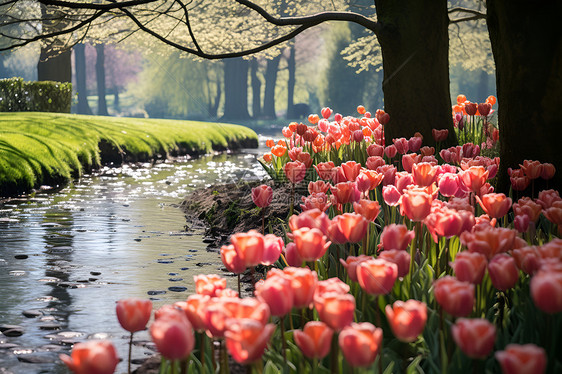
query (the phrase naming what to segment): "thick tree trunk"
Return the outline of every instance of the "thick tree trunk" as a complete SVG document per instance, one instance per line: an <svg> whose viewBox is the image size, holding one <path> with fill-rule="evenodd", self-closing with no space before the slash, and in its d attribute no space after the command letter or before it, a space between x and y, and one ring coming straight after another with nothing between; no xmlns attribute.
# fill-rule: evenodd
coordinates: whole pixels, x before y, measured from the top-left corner
<svg viewBox="0 0 562 374"><path fill-rule="evenodd" d="M252 96L252 115L255 120L261 116L261 82L257 74L258 70L258 62L256 58L251 60L251 74Z"/></svg>
<svg viewBox="0 0 562 374"><path fill-rule="evenodd" d="M106 99L105 69L104 44L97 44L95 48L96 48L96 79L97 83L98 103L98 115L102 115L107 116L108 114Z"/></svg>
<svg viewBox="0 0 562 374"><path fill-rule="evenodd" d="M382 49L384 77L383 86L385 111L390 114L390 121L385 127L386 143L391 142L393 138L402 137L408 138L419 132L424 136L424 144L434 143L431 133L432 128L449 130L448 144L457 144L452 121L449 82L448 47L448 16L446 0L375 0L378 20L381 27L376 34Z"/></svg>
<svg viewBox="0 0 562 374"><path fill-rule="evenodd" d="M267 61L265 77L265 85L264 98L263 113L265 118L270 119L276 119L275 98L276 83L277 79L279 64L281 59L281 55L279 55L274 58Z"/></svg>
<svg viewBox="0 0 562 374"><path fill-rule="evenodd" d="M77 111L78 114L92 114L91 108L89 106L87 99L86 76L86 66L85 49L85 45L81 43L74 45L75 63L76 89L78 98Z"/></svg>
<svg viewBox="0 0 562 374"><path fill-rule="evenodd" d="M296 58L295 54L296 52L295 47L293 42L290 48L290 52L287 63L288 63L288 71L289 75L288 80L288 86L287 90L288 94L287 103L287 118L289 119L295 117L294 104L294 92L296 81Z"/></svg>
<svg viewBox="0 0 562 374"><path fill-rule="evenodd" d="M229 120L245 120L250 118L248 111L248 62L241 58L224 59L225 100L225 106L224 113L222 118Z"/></svg>
<svg viewBox="0 0 562 374"><path fill-rule="evenodd" d="M57 55L46 48L41 48L39 61L37 67L38 77L38 81L48 81L67 82L71 82L72 77L71 64L71 51L69 50L63 52Z"/></svg>
<svg viewBox="0 0 562 374"><path fill-rule="evenodd" d="M10 52L4 51L2 52L0 52L0 79L8 78L8 70L5 66L5 61L9 53Z"/></svg>
<svg viewBox="0 0 562 374"><path fill-rule="evenodd" d="M562 12L562 3L558 1L550 1L514 0L510 2L487 0L488 17L487 22L496 68L498 111L498 118L500 129L500 190L505 191L509 189L508 168L517 168L525 159L553 163L557 170L554 180L549 181L549 187L560 189L562 178L562 154L560 148L562 136L562 117L559 112L562 107L562 34L560 30L559 17Z"/></svg>

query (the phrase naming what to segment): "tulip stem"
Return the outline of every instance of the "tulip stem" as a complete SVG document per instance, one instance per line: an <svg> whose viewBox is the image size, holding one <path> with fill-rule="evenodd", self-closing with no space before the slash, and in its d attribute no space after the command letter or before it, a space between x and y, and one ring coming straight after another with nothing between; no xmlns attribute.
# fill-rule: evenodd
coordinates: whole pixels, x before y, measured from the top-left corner
<svg viewBox="0 0 562 374"><path fill-rule="evenodd" d="M201 369L202 374L206 373L205 372L205 332L203 332L201 333L200 342L200 358L202 370Z"/></svg>
<svg viewBox="0 0 562 374"><path fill-rule="evenodd" d="M211 359L213 366L213 373L216 373L216 359L215 354L216 356L215 349L214 340L211 339L211 345L210 343L211 348L211 352L212 360Z"/></svg>
<svg viewBox="0 0 562 374"><path fill-rule="evenodd" d="M331 358L331 374L335 374L339 372L338 368L338 364L339 358L338 359L339 354L338 345L338 335L334 333L332 341L332 346L331 353L332 351Z"/></svg>
<svg viewBox="0 0 562 374"><path fill-rule="evenodd" d="M264 207L265 208L261 208L262 214L262 235L265 235L265 212L266 208Z"/></svg>
<svg viewBox="0 0 562 374"><path fill-rule="evenodd" d="M293 183L291 183L291 188L290 203L290 207L289 216L290 218L293 214L294 208L294 190L295 184Z"/></svg>
<svg viewBox="0 0 562 374"><path fill-rule="evenodd" d="M242 298L241 291L241 274L239 274L241 273L237 274L238 292L239 298Z"/></svg>
<svg viewBox="0 0 562 374"><path fill-rule="evenodd" d="M220 369L221 373L226 373L224 374L230 373L230 371L228 365L228 358L226 348L226 344L224 340L222 340L221 343L220 356L221 354L221 364Z"/></svg>
<svg viewBox="0 0 562 374"><path fill-rule="evenodd" d="M128 359L128 374L131 374L131 364L132 350L133 336L133 332L131 332L129 342Z"/></svg>
<svg viewBox="0 0 562 374"><path fill-rule="evenodd" d="M279 323L281 335L282 343L282 354L285 364L286 362L286 349L287 349L285 337L284 317L280 315L279 319Z"/></svg>

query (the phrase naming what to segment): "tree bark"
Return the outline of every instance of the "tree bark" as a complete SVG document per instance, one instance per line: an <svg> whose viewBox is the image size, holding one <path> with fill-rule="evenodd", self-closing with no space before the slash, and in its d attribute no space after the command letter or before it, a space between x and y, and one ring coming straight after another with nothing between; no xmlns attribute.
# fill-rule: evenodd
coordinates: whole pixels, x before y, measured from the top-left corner
<svg viewBox="0 0 562 374"><path fill-rule="evenodd" d="M288 73L289 73L287 90L288 94L287 103L287 118L289 119L295 117L294 104L294 92L296 81L296 58L295 54L296 52L294 42L291 45L288 59L287 64L288 62Z"/></svg>
<svg viewBox="0 0 562 374"><path fill-rule="evenodd" d="M98 115L108 116L108 113L106 99L105 68L104 44L97 44L95 48L96 48L96 79L97 83L98 103Z"/></svg>
<svg viewBox="0 0 562 374"><path fill-rule="evenodd" d="M258 70L258 62L256 58L251 59L251 74L252 96L252 115L254 119L258 119L261 115L261 82L257 74Z"/></svg>
<svg viewBox="0 0 562 374"><path fill-rule="evenodd" d="M263 111L264 117L268 119L276 119L275 98L276 83L277 79L279 65L281 58L281 54L270 60L267 60L266 70L265 77L265 83L264 100Z"/></svg>
<svg viewBox="0 0 562 374"><path fill-rule="evenodd" d="M72 78L71 53L71 50L65 50L61 52L55 49L61 46L57 41L53 41L50 45L43 45L41 48L39 60L37 65L38 81L44 81L71 82ZM44 32L52 32L57 31L65 26L64 22L54 22L50 25L50 21L43 21L42 25ZM44 5L41 5L42 19L56 18L57 13Z"/></svg>
<svg viewBox="0 0 562 374"><path fill-rule="evenodd" d="M560 189L562 178L562 160L560 148L560 142L562 138L562 117L559 112L562 107L562 34L560 30L559 17L562 11L561 1L547 1L515 0L508 2L493 0L487 0L487 22L496 68L498 119L500 130L500 150L499 189L506 192L509 188L508 168L519 168L525 159L553 163L557 170L554 180L549 181L548 187Z"/></svg>
<svg viewBox="0 0 562 374"><path fill-rule="evenodd" d="M250 118L248 111L248 62L241 58L224 59L225 104L224 114L222 118L229 120L245 120Z"/></svg>
<svg viewBox="0 0 562 374"><path fill-rule="evenodd" d="M375 0L378 21L381 25L377 35L382 50L384 78L383 86L385 111L390 114L390 121L385 127L386 144L392 142L393 138L404 137L408 138L413 136L415 132L420 132L424 138L424 144L433 144L432 128L450 130L446 145L456 144L456 140L451 113L451 106L449 82L448 47L448 16L446 0Z"/></svg>
<svg viewBox="0 0 562 374"><path fill-rule="evenodd" d="M74 46L75 62L76 88L78 98L77 111L78 114L92 114L91 108L89 106L87 98L86 77L86 67L85 48L85 44L79 43Z"/></svg>

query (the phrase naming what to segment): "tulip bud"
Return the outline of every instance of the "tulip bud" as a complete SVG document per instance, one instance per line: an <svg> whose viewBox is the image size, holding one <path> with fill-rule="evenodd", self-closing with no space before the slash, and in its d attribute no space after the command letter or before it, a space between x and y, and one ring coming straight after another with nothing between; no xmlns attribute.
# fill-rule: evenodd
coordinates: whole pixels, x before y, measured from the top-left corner
<svg viewBox="0 0 562 374"><path fill-rule="evenodd" d="M427 320L427 308L425 303L411 299L405 302L398 300L391 306L387 304L385 310L387 318L394 335L401 341L406 342L414 342L423 331Z"/></svg>
<svg viewBox="0 0 562 374"><path fill-rule="evenodd" d="M482 359L488 356L493 349L496 336L496 330L495 326L485 319L473 319L459 318L451 328L452 335L455 342L464 354L473 359Z"/></svg>

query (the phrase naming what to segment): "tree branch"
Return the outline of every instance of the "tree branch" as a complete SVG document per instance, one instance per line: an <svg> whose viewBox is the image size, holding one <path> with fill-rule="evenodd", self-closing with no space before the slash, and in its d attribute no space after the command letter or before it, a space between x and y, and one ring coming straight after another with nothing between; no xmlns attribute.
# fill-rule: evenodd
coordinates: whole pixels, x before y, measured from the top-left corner
<svg viewBox="0 0 562 374"><path fill-rule="evenodd" d="M454 24L462 22L475 20L484 19L487 17L485 16L475 15L473 16L467 17L454 19L449 21L449 24Z"/></svg>
<svg viewBox="0 0 562 374"><path fill-rule="evenodd" d="M478 16L486 17L486 14L474 9L465 8L461 7L456 7L448 10L448 13L461 12L473 14L473 15Z"/></svg>
<svg viewBox="0 0 562 374"><path fill-rule="evenodd" d="M235 0L240 4L245 6L255 11L263 17L268 22L278 26L305 26L310 23L314 23L314 25L328 21L346 21L356 23L374 31L376 34L380 25L376 22L358 13L350 12L323 12L308 16L298 17L274 17L263 8L253 2L246 0Z"/></svg>
<svg viewBox="0 0 562 374"><path fill-rule="evenodd" d="M67 8L76 9L85 9L106 10L119 9L132 6L146 4L155 2L158 0L133 0L110 3L111 4L89 3L82 3L60 0L38 0L41 4L48 5L53 5Z"/></svg>

